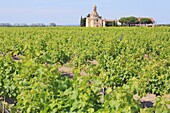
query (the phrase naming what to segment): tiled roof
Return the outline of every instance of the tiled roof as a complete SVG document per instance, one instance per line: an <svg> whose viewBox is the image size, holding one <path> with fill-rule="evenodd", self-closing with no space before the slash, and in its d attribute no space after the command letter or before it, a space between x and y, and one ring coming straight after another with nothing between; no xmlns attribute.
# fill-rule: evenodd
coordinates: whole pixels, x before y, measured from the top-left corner
<svg viewBox="0 0 170 113"><path fill-rule="evenodd" d="M117 20L109 20L105 19L106 22L115 22Z"/></svg>

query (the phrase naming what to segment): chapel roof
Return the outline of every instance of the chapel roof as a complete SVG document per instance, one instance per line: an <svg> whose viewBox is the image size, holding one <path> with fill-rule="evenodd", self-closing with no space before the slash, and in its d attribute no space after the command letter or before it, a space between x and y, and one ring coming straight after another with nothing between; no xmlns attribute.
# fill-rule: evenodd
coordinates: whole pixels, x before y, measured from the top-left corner
<svg viewBox="0 0 170 113"><path fill-rule="evenodd" d="M95 17L99 17L99 14L97 12L97 6L95 4L92 9L92 12L90 16Z"/></svg>

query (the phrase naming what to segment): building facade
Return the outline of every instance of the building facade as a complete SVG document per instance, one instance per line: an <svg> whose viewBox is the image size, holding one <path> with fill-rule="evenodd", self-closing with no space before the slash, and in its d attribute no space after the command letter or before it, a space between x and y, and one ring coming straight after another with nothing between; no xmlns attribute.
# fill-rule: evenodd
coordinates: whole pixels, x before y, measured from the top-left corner
<svg viewBox="0 0 170 113"><path fill-rule="evenodd" d="M97 9L96 5L94 5L92 11L92 13L87 16L86 19L86 27L101 27L105 26L105 21L101 18L103 17L99 16L98 12L97 14Z"/></svg>

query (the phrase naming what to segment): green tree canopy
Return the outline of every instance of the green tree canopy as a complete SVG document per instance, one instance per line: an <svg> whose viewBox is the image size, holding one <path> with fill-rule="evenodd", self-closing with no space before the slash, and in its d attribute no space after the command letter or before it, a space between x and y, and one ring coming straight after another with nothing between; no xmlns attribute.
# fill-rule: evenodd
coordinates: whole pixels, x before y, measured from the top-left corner
<svg viewBox="0 0 170 113"><path fill-rule="evenodd" d="M86 18L82 18L81 16L80 23L81 28L82 27L86 26Z"/></svg>
<svg viewBox="0 0 170 113"><path fill-rule="evenodd" d="M141 18L140 21L141 24L149 24L154 23L150 20L152 19L146 18Z"/></svg>
<svg viewBox="0 0 170 113"><path fill-rule="evenodd" d="M127 25L131 26L131 24L137 24L139 22L137 18L133 16L129 16L131 17L122 17L119 21L123 24L129 24Z"/></svg>

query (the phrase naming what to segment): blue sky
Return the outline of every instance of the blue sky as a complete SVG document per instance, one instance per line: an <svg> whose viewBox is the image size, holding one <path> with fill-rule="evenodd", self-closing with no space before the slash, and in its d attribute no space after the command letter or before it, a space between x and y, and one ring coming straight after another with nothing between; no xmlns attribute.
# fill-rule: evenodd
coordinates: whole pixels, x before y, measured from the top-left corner
<svg viewBox="0 0 170 113"><path fill-rule="evenodd" d="M158 23L166 23L170 24L170 13L169 15L170 7L170 0L0 0L0 23L1 23L5 22L14 24L17 23L25 23L29 24L34 23L43 23L48 24L52 22L55 22L56 24L63 25L78 25L81 16L85 16L89 13L91 13L92 7L95 3L97 5L97 9L99 14L100 15L104 18L109 19L118 19L121 17L127 16L148 17L153 17L156 21Z"/></svg>

